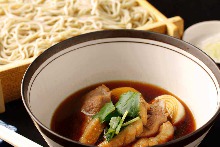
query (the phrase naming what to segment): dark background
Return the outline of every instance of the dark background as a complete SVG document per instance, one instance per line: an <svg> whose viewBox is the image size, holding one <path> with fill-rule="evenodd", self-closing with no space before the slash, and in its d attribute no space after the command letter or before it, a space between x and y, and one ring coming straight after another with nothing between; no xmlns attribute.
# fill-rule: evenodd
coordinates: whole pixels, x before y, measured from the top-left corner
<svg viewBox="0 0 220 147"><path fill-rule="evenodd" d="M175 16L180 16L184 19L185 23L185 29L194 24L202 21L213 20L220 20L220 0L148 0L151 4L155 6L158 10L164 14L169 18Z"/></svg>
<svg viewBox="0 0 220 147"><path fill-rule="evenodd" d="M168 17L180 16L184 19L185 23L185 29L194 24L202 21L211 20L220 20L220 0L149 0L150 3L154 5L157 9ZM14 101L6 104L6 112L0 115L0 119L8 123L17 127L18 131L17 132L26 137L44 146L48 146L35 127L33 123L25 109L20 98L19 100ZM216 147L220 146L220 116L217 121L199 147ZM6 143L2 143L0 146L4 147L11 146Z"/></svg>

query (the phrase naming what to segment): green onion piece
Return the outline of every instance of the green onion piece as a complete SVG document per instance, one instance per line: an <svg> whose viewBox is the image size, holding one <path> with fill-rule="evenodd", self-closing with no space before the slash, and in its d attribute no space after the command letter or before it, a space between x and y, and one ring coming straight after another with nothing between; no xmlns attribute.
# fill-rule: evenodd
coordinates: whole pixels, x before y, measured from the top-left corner
<svg viewBox="0 0 220 147"><path fill-rule="evenodd" d="M133 119L126 122L127 123L122 124L122 127L126 126L140 119L140 117L137 117Z"/></svg>
<svg viewBox="0 0 220 147"><path fill-rule="evenodd" d="M119 133L123 123L128 113L128 111L126 110L121 120L120 121L119 125L117 126L115 134L118 134Z"/></svg>
<svg viewBox="0 0 220 147"><path fill-rule="evenodd" d="M105 137L108 142L114 137L116 129L120 122L121 118L119 117L112 117L109 124L110 128L108 129L107 133L104 134Z"/></svg>

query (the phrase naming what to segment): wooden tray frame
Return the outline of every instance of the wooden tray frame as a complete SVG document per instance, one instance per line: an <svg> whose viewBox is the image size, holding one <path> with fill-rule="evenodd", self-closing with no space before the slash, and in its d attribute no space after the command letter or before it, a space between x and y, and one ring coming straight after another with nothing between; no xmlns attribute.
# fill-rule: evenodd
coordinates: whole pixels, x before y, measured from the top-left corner
<svg viewBox="0 0 220 147"><path fill-rule="evenodd" d="M4 102L6 103L14 100L17 99L21 98L21 82L24 74L26 70L29 65L34 59L28 59L21 61L17 61L13 63L6 65L0 66L0 112L2 112L5 110L4 107ZM148 2L145 0L137 0L141 6L142 6L150 11L150 13L154 15L157 21L158 22L156 22L152 24L148 24L144 26L137 28L137 30L145 30L152 31L169 35L177 38L181 38L183 33L184 25L183 19L182 18L178 16L170 18L168 18L165 16L153 6Z"/></svg>

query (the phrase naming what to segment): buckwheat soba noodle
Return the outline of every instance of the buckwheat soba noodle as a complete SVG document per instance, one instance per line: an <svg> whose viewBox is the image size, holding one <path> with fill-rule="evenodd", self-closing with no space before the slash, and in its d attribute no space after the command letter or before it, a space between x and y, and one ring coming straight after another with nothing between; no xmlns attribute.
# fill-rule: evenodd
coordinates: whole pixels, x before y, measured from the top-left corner
<svg viewBox="0 0 220 147"><path fill-rule="evenodd" d="M17 60L21 60L37 56L51 46L63 40L81 34L97 30L112 29L133 29L155 21L154 17L146 9L142 7L134 0L0 0L0 65L7 64Z"/></svg>

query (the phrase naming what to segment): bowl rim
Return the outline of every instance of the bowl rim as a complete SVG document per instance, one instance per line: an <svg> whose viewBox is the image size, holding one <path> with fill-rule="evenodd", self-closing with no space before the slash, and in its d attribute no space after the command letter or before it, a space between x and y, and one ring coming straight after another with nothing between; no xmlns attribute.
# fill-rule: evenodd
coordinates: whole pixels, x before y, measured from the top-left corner
<svg viewBox="0 0 220 147"><path fill-rule="evenodd" d="M51 47L45 51L32 62L27 69L23 77L21 85L21 94L23 103L27 111L38 127L44 134L57 143L61 145L67 146L71 144L82 146L89 146L62 136L54 132L50 129L42 124L34 115L29 107L29 103L26 95L30 79L35 72L36 69L45 61L50 57L60 51L72 46L85 42L99 39L116 38L132 38L147 39L160 42L174 46L182 50L187 52L196 57L200 60L211 70L215 77L218 83L220 84L220 71L218 67L214 61L207 55L202 51L194 46L182 40L166 35L153 32L146 31L140 30L129 30L121 29L119 30L112 30L98 31L80 35L70 38L59 43ZM159 147L168 146L176 146L177 144L181 145L186 145L194 141L200 137L206 132L210 129L217 117L220 113L220 106L215 114L211 118L208 122L193 132L177 139L172 140L168 142L157 146Z"/></svg>
<svg viewBox="0 0 220 147"><path fill-rule="evenodd" d="M220 20L210 20L206 21L202 21L194 24L188 27L184 32L183 37L186 31L187 32L189 31L187 30L194 29L196 27L202 26L205 25L220 24Z"/></svg>
<svg viewBox="0 0 220 147"><path fill-rule="evenodd" d="M218 24L220 27L220 20L211 20L207 21L204 21L196 23L192 25L187 28L186 29L183 34L182 40L187 42L188 40L188 33L189 33L196 28L208 25L213 25Z"/></svg>
<svg viewBox="0 0 220 147"><path fill-rule="evenodd" d="M182 40L187 42L191 44L192 44L188 37L190 36L191 32L195 32L194 29L201 27L209 27L213 25L219 25L220 27L220 20L207 20L209 21L204 21L196 23L192 25L187 28L186 29L183 34ZM220 64L220 61L215 61L213 58L213 60L215 63ZM203 51L203 50L199 48L201 50L206 54L209 55Z"/></svg>

